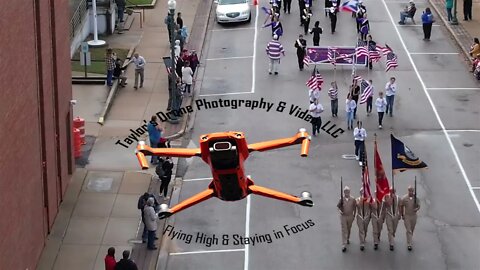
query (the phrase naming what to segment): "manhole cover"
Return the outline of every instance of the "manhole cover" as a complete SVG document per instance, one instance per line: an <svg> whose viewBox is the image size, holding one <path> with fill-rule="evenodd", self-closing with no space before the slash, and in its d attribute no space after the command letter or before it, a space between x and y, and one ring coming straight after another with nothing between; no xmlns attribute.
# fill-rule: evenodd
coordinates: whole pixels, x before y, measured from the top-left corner
<svg viewBox="0 0 480 270"><path fill-rule="evenodd" d="M87 185L87 189L97 191L107 191L111 190L112 185L113 181L113 178L109 178L105 177L104 178L100 178L90 179Z"/></svg>

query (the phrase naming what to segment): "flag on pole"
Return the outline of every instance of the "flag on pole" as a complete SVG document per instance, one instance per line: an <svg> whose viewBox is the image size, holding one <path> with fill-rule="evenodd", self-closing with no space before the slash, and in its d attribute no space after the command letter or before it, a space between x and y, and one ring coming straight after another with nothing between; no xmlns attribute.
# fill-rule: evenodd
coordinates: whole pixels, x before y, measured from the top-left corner
<svg viewBox="0 0 480 270"><path fill-rule="evenodd" d="M337 53L338 48L334 47L328 47L328 61L335 66L336 65Z"/></svg>
<svg viewBox="0 0 480 270"><path fill-rule="evenodd" d="M393 50L386 44L385 43L385 47L383 47L377 46L377 49L381 51L384 56L386 56L389 52L393 52Z"/></svg>
<svg viewBox="0 0 480 270"><path fill-rule="evenodd" d="M356 56L357 57L365 56L368 57L369 51L368 53L367 43L365 41L361 40L359 40L357 44L357 46L355 50Z"/></svg>
<svg viewBox="0 0 480 270"><path fill-rule="evenodd" d="M321 88L321 84L322 85L324 81L322 77L318 71L316 69L316 67L315 67L310 78L306 83L306 86L310 88L308 89L314 90L318 89L320 92Z"/></svg>
<svg viewBox="0 0 480 270"><path fill-rule="evenodd" d="M368 46L368 56L371 62L377 62L381 59L381 55L379 50L376 49L378 48L375 43L370 43Z"/></svg>
<svg viewBox="0 0 480 270"><path fill-rule="evenodd" d="M353 78L354 81L358 81L357 82L362 80L362 77L358 75L355 75Z"/></svg>
<svg viewBox="0 0 480 270"><path fill-rule="evenodd" d="M340 10L343 11L357 13L358 10L359 2L358 0L349 0L341 4Z"/></svg>
<svg viewBox="0 0 480 270"><path fill-rule="evenodd" d="M398 67L397 57L392 51L387 54L386 63L386 72L388 72L391 68L395 68Z"/></svg>
<svg viewBox="0 0 480 270"><path fill-rule="evenodd" d="M380 156L378 152L377 143L375 139L374 148L374 161L376 188L376 195L377 199L381 202L384 196L389 193L390 189L388 180L384 170L382 162Z"/></svg>
<svg viewBox="0 0 480 270"><path fill-rule="evenodd" d="M364 154L362 166L362 178L363 194L362 194L364 199L368 199L370 203L371 201L372 203L372 197L370 187L370 181L368 167L367 161L367 157L366 150L363 151L365 151Z"/></svg>
<svg viewBox="0 0 480 270"><path fill-rule="evenodd" d="M370 97L373 93L373 88L369 81L362 79L360 86L362 91L362 92L359 103L362 104L366 102L369 96Z"/></svg>
<svg viewBox="0 0 480 270"><path fill-rule="evenodd" d="M392 168L393 172L398 171L402 172L409 169L417 169L428 168L427 164L425 163L417 157L415 155L405 144L396 138L391 133L391 142L392 164Z"/></svg>
<svg viewBox="0 0 480 270"><path fill-rule="evenodd" d="M308 67L309 65L314 63L308 55L309 54L305 54L305 56L303 60L303 63Z"/></svg>

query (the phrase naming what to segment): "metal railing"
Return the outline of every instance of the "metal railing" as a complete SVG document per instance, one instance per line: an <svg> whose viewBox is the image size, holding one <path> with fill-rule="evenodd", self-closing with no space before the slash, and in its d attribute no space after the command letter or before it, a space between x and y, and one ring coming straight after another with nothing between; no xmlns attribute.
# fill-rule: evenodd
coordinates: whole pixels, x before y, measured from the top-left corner
<svg viewBox="0 0 480 270"><path fill-rule="evenodd" d="M87 6L87 0L81 0L78 6L72 16L72 17L70 21L70 40L74 39L75 33L82 24L82 20L87 12L88 11Z"/></svg>

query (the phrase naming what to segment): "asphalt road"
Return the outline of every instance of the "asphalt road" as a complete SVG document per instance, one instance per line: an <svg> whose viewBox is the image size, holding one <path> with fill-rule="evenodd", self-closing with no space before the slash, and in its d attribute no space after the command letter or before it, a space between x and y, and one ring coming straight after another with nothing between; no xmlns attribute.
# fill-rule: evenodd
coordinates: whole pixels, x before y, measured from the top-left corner
<svg viewBox="0 0 480 270"><path fill-rule="evenodd" d="M366 1L373 36L379 45L388 44L398 55L400 67L385 74L385 59L370 71L359 66L357 74L372 79L377 92L382 89L390 76L396 76L399 89L395 101L394 117L385 117L383 130L377 130L377 116L366 116L364 104L359 109L358 116L368 131L367 150L369 154L371 179L374 184L373 155L373 141L375 132L386 172L391 170L390 137L391 131L429 165L429 170L403 172L394 176L397 193L402 196L416 175L421 208L414 237L414 251L407 251L404 224L400 222L397 230L395 251L389 251L385 225L379 250L373 250L371 226L368 230L366 251L360 252L356 222L352 228L351 245L346 253L341 252L340 223L336 206L340 191L340 177L356 197L361 186L360 168L355 161L341 157L354 151L352 133L348 131L334 138L324 132L313 138L309 158L300 158L298 146L260 153L253 153L247 161L246 168L256 184L298 195L306 189L312 193L316 206L309 208L253 195L238 202L226 202L213 198L175 215L170 221L176 231L185 233L184 238L164 242L168 253L159 259L170 269L411 269L479 269L480 231L480 168L480 115L480 89L463 63L461 54L442 26L434 24L431 42L424 42L419 16L427 5L425 1L418 2L417 25L396 26L404 1ZM205 49L204 74L198 99L207 101L232 100L263 100L274 104L271 110L259 108L217 108L207 109L199 103L190 147L198 146L198 139L201 134L228 130L244 131L250 143L291 136L302 126L312 131L307 122L289 114L290 106L299 106L303 111L309 106L306 83L313 67L299 72L293 43L300 32L297 1L292 2L292 14L281 14L285 35L281 39L287 54L282 60L278 76L268 74L265 47L271 37L269 28L261 28L265 14L259 14L257 23L233 25L218 25L211 20ZM356 39L354 22L349 13L340 13L336 34L330 35L329 22L322 11L323 1L315 0L311 26L317 18L325 30L319 45L354 46ZM344 102L351 76L351 66L341 66L334 72L331 64L318 66L327 86L335 77L340 88L339 118L330 118L330 106L326 91L322 90L321 103L326 107L321 120L346 129ZM178 199L183 200L207 187L210 175L209 168L198 158L190 161ZM286 103L286 110L278 113L275 109L281 101ZM251 236L256 241L246 244L239 236ZM303 223L305 230L296 232L292 227ZM309 45L313 42L310 35L306 37ZM261 0L259 7L269 2Z"/></svg>

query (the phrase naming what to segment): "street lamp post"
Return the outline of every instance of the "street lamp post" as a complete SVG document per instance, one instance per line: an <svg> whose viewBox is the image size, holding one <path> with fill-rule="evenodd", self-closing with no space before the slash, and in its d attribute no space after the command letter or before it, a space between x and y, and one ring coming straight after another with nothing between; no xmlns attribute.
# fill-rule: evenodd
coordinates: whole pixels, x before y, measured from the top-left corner
<svg viewBox="0 0 480 270"><path fill-rule="evenodd" d="M450 23L452 25L458 25L457 12L457 0L454 0L453 13L452 19Z"/></svg>
<svg viewBox="0 0 480 270"><path fill-rule="evenodd" d="M173 124L179 123L179 118L175 115L179 110L179 102L178 95L176 70L175 61L175 22L174 18L176 6L176 0L169 0L167 4L169 9L168 20L168 27L170 36L169 37L170 41L171 61L171 66L169 78L169 95L168 108L175 113L171 113L168 121Z"/></svg>

